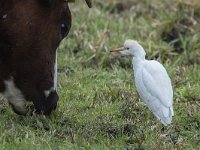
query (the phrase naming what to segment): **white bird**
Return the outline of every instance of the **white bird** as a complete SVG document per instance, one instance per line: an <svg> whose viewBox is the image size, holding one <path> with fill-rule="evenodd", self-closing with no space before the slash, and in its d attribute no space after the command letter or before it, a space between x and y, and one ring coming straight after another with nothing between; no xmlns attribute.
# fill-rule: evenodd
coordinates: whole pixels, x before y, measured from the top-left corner
<svg viewBox="0 0 200 150"><path fill-rule="evenodd" d="M158 62L154 60L146 60L145 57L146 54L143 48L137 41L131 40L126 40L124 44L124 47L120 48L114 49L110 52L115 52L120 51L122 55L129 55L133 57L132 61L133 65L135 82L136 88L138 92L140 97L142 100L148 107L159 120L162 124L166 125L170 124L172 120L172 116L174 116L173 105L173 91L170 78L169 77L163 65Z"/></svg>

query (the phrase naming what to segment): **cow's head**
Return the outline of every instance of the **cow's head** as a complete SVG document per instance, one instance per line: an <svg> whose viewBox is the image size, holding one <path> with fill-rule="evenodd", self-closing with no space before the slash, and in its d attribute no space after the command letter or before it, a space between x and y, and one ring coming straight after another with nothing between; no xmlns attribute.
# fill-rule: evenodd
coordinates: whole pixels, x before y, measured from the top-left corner
<svg viewBox="0 0 200 150"><path fill-rule="evenodd" d="M69 32L71 25L71 14L67 3L72 1L70 0L16 0L18 1L10 0L1 0L0 3L0 92L6 97L16 113L21 114L26 114L27 110L25 107L25 101L28 100L32 101L37 112L42 112L45 114L49 114L52 110L56 108L58 97L55 87L56 65L55 67L56 57L56 50L60 42ZM90 8L91 4L90 0L85 0Z"/></svg>

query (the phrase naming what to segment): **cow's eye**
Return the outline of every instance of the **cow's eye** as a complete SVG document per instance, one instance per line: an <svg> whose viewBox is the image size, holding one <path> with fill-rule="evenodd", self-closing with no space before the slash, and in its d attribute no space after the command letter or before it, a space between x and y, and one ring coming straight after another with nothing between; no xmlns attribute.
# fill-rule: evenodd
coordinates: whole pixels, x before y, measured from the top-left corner
<svg viewBox="0 0 200 150"><path fill-rule="evenodd" d="M67 34L69 30L67 25L64 23L62 24L61 24L60 28L62 37L64 37L66 34L66 32Z"/></svg>

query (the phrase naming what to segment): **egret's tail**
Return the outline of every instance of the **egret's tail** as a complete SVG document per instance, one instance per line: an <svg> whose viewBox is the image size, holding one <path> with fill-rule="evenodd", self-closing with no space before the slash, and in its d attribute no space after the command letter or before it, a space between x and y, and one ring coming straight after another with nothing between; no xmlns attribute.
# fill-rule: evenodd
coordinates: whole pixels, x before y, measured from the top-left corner
<svg viewBox="0 0 200 150"><path fill-rule="evenodd" d="M154 114L162 124L166 126L170 124L172 120L172 116L174 116L174 112L172 107L169 108L163 107L159 110L162 111L160 113L156 112L153 112Z"/></svg>
<svg viewBox="0 0 200 150"><path fill-rule="evenodd" d="M161 123L166 126L170 124L172 120L172 117L162 117L162 118L158 116L158 115L154 113L154 114Z"/></svg>

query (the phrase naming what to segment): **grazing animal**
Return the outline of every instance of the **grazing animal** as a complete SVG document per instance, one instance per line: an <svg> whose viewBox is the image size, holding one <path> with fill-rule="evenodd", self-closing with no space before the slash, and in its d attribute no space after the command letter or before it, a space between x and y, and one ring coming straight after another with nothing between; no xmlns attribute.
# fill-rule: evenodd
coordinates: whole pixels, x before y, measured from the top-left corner
<svg viewBox="0 0 200 150"><path fill-rule="evenodd" d="M172 119L173 114L174 116L173 105L173 92L172 88L171 81L164 67L158 62L154 60L146 60L145 57L146 54L143 48L137 41L132 40L128 40L124 42L124 47L111 50L115 52L120 50L122 55L129 55L133 57L132 61L133 65L135 81L135 84L138 92L141 98L153 113L165 126L171 123Z"/></svg>
<svg viewBox="0 0 200 150"><path fill-rule="evenodd" d="M56 91L57 71L57 59L56 50L60 42L69 32L71 25L71 14L68 5L69 0L0 0L0 92L7 100L17 114L26 115L28 111L26 107L26 101L32 101L35 112L47 115L57 107L57 102L59 98ZM87 0L87 4L91 7L91 1Z"/></svg>

